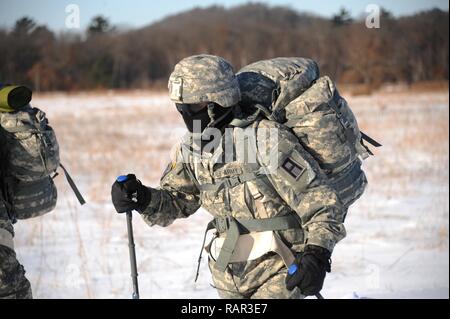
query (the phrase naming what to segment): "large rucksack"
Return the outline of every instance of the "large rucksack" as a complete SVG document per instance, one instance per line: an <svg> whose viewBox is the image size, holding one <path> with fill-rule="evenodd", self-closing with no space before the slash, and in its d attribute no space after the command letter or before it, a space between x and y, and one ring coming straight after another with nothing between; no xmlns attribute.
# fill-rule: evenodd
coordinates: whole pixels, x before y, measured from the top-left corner
<svg viewBox="0 0 450 319"><path fill-rule="evenodd" d="M277 58L269 60L259 61L242 68L237 74L242 96L241 109L247 117L242 120L240 124L244 125L256 119L260 115L283 124L290 128L295 134L304 148L312 155L329 178L331 183L344 205L348 207L362 195L367 184L367 179L361 167L361 160L366 158L372 153L364 143L364 140L377 147L381 145L360 131L355 117L345 99L340 96L333 81L327 76L319 77L319 68L313 60L302 58Z"/></svg>
<svg viewBox="0 0 450 319"><path fill-rule="evenodd" d="M59 147L54 130L49 125L45 113L28 105L19 110L11 112L0 112L0 134L2 159L1 168L1 187L3 202L12 221L44 215L54 209L57 201L57 191L53 179L57 175L56 170L61 166L69 183L81 204L86 203L65 169L60 163L59 152Z"/></svg>

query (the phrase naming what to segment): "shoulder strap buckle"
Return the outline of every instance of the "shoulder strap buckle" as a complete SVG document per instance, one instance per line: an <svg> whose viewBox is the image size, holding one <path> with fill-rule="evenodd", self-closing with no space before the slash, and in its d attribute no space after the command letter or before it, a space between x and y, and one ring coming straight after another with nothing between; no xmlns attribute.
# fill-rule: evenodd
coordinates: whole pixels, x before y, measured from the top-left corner
<svg viewBox="0 0 450 319"><path fill-rule="evenodd" d="M220 233L224 233L228 231L230 224L231 218L233 217L229 216L220 216L222 217L217 217L215 218L215 222L216 230Z"/></svg>
<svg viewBox="0 0 450 319"><path fill-rule="evenodd" d="M225 180L224 181L225 187L230 188L232 188L240 184L242 184L242 182L239 177L240 176L232 176L234 177L230 177Z"/></svg>

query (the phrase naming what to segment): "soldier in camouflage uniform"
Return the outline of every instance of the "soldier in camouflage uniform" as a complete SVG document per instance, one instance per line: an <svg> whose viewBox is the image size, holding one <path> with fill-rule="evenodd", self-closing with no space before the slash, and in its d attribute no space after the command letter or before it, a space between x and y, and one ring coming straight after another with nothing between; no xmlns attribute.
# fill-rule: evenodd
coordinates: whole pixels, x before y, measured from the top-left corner
<svg viewBox="0 0 450 319"><path fill-rule="evenodd" d="M0 192L0 299L4 298L9 299L32 299L31 287L29 282L26 278L24 268L18 261L14 250L13 239L14 233L12 224L5 207L2 195ZM3 164L3 158L1 158L2 162Z"/></svg>
<svg viewBox="0 0 450 319"><path fill-rule="evenodd" d="M136 209L149 225L168 226L177 218L186 218L202 207L215 217L206 229L215 229L215 236L206 248L215 287L222 298L298 298L316 294L321 290L326 272L330 270L330 256L336 243L346 235L343 224L344 210L334 190L328 185L328 181L313 158L303 149L291 131L278 123L260 118L245 127L238 127L233 124L240 115L239 107L240 93L236 77L229 63L219 57L207 55L187 57L177 64L169 80L170 97L174 101L190 132L177 147L174 158L162 176L160 187L156 189L144 186L132 174L125 183L115 182L112 187L112 200L118 213ZM203 140L195 142L199 132L202 137L212 128L218 129L221 134L214 144L215 148L209 152ZM239 136L244 136L244 147L238 147ZM229 157L230 144L234 154ZM249 161L252 154L256 160ZM238 156L244 149L244 156Z"/></svg>
<svg viewBox="0 0 450 319"><path fill-rule="evenodd" d="M0 299L32 299L31 287L29 282L26 278L23 266L18 261L13 246L13 228L11 223L5 214L5 211L2 203L0 201Z"/></svg>
<svg viewBox="0 0 450 319"><path fill-rule="evenodd" d="M14 232L12 222L7 210L7 205L3 192L3 187L6 177L7 167L6 167L8 160L7 151L4 146L7 145L3 132L3 128L0 126L0 299L27 299L32 298L31 287L29 282L26 278L24 268L17 260L13 242ZM14 103L14 105L22 105L23 96L17 94L13 100L4 97L5 95L0 94L0 112L11 112L12 109L6 101ZM25 89L19 88L19 93L29 93ZM5 86L0 82L0 93L5 93L1 91Z"/></svg>

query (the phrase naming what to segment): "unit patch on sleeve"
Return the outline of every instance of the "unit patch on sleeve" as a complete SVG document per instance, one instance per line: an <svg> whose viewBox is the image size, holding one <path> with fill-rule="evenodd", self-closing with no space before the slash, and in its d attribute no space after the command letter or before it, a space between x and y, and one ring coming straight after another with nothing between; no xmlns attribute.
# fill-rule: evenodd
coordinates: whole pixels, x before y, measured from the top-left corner
<svg viewBox="0 0 450 319"><path fill-rule="evenodd" d="M289 157L283 162L282 167L287 173L295 179L297 180L303 173L305 170L306 169L290 158Z"/></svg>

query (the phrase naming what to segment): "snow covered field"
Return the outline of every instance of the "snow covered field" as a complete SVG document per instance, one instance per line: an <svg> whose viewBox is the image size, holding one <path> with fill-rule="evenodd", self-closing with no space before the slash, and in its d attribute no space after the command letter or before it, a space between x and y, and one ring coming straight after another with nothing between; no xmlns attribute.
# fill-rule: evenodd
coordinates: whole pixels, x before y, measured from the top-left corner
<svg viewBox="0 0 450 319"><path fill-rule="evenodd" d="M57 210L43 217L16 223L16 244L19 258L26 268L36 298L130 298L131 286L125 216L116 214L110 201L110 187L117 175L133 172L147 185L156 186L161 173L167 164L171 147L184 132L183 123L165 95L138 91L123 93L56 94L35 96L33 105L45 110L59 137L62 159L88 201L87 205L80 207L61 174L57 179L59 198ZM407 93L388 93L348 98L363 130L384 145L364 164L370 184L364 196L351 208L346 221L348 235L337 247L333 255L332 273L328 275L322 292L325 298L350 298L363 297L386 298L449 298L449 92L415 94ZM194 285L195 268L204 229L209 217L206 212L200 211L188 219L180 220L167 228L148 227L136 214L134 220L141 298L218 298L210 284L210 277L204 257L199 281Z"/></svg>

